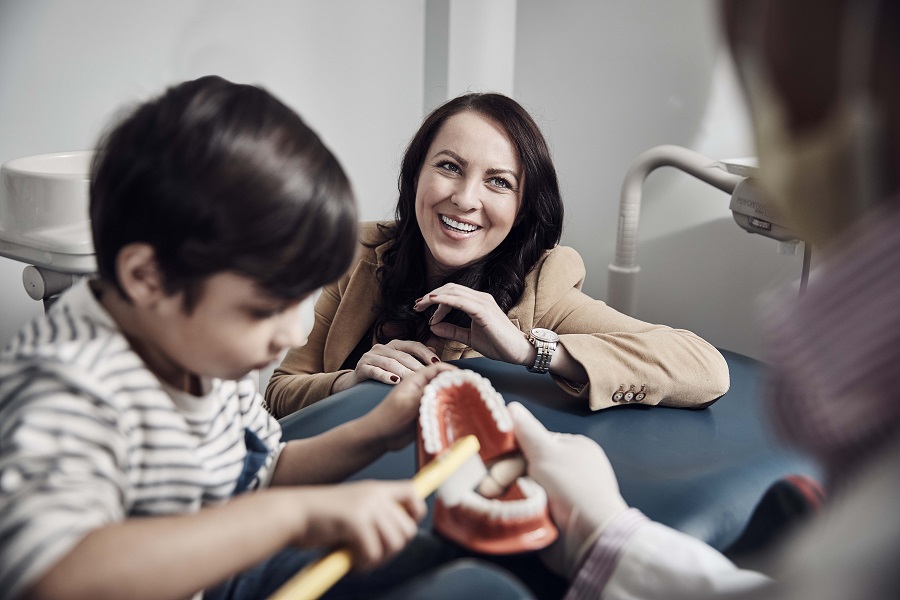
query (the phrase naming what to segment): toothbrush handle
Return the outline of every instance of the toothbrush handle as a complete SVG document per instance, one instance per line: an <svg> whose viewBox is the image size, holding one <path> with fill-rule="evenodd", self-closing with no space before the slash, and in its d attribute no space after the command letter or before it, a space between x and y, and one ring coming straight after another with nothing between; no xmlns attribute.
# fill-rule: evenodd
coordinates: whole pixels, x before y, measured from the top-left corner
<svg viewBox="0 0 900 600"><path fill-rule="evenodd" d="M298 572L274 593L269 600L316 600L349 572L352 565L352 555L348 549L342 548L332 552ZM468 435L458 440L422 468L411 481L418 496L423 499L429 495L481 448L475 435Z"/></svg>

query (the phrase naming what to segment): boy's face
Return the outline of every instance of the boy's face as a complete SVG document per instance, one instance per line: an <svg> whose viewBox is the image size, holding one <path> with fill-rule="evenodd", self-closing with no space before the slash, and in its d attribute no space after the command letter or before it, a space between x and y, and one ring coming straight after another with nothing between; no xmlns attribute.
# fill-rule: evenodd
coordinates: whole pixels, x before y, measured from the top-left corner
<svg viewBox="0 0 900 600"><path fill-rule="evenodd" d="M154 348L148 348L161 363L150 367L162 376L182 370L189 374L233 380L239 379L252 370L263 368L276 359L285 348L303 345L306 340L298 308L305 298L291 302L271 297L261 291L251 279L236 274L224 272L211 276L205 281L193 310L190 314L185 311L182 292L164 297L156 306L156 332L148 332Z"/></svg>

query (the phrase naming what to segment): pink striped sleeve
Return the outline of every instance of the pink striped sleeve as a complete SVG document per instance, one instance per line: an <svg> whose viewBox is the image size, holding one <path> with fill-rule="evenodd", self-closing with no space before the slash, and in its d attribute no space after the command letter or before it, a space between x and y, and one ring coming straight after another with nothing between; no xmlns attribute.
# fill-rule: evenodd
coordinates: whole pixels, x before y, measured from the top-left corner
<svg viewBox="0 0 900 600"><path fill-rule="evenodd" d="M584 561L566 595L564 600L580 600L598 597L607 583L617 563L622 549L625 544L639 528L651 521L637 509L630 508L614 519L600 535Z"/></svg>

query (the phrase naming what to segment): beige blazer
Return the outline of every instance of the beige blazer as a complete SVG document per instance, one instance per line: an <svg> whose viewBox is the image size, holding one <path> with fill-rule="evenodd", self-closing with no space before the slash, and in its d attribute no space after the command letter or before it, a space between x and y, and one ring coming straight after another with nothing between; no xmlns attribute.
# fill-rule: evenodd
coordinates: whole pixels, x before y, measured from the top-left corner
<svg viewBox="0 0 900 600"><path fill-rule="evenodd" d="M620 313L580 291L585 277L585 267L579 254L572 248L558 245L544 254L527 276L525 290L519 302L508 313L510 320L524 333L536 326L556 331L569 354L583 366L589 377L588 385L575 385L554 376L561 387L574 397L587 399L593 411L616 405L612 398L618 391L643 390L645 394L642 404L697 408L708 405L728 390L730 383L727 365L721 354L709 343L689 331L646 323ZM364 223L361 230L362 245L355 265L335 283L325 287L315 306L315 322L306 346L291 349L273 375L266 390L266 399L274 415L281 417L330 396L333 383L343 372L340 367L376 320L376 299L381 296L376 274L383 252L390 246L374 223ZM441 353L442 361L478 357L478 353L458 342L447 342Z"/></svg>

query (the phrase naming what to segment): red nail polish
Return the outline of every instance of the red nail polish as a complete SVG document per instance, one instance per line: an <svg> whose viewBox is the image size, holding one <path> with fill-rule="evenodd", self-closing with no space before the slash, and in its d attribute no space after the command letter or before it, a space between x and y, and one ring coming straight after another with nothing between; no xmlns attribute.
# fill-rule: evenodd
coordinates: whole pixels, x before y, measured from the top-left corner
<svg viewBox="0 0 900 600"><path fill-rule="evenodd" d="M432 363L436 363L440 362L440 359L437 357L432 357L431 361Z"/></svg>
<svg viewBox="0 0 900 600"><path fill-rule="evenodd" d="M391 381L396 383L397 382L399 381L399 377L395 375L392 375L390 378Z"/></svg>

